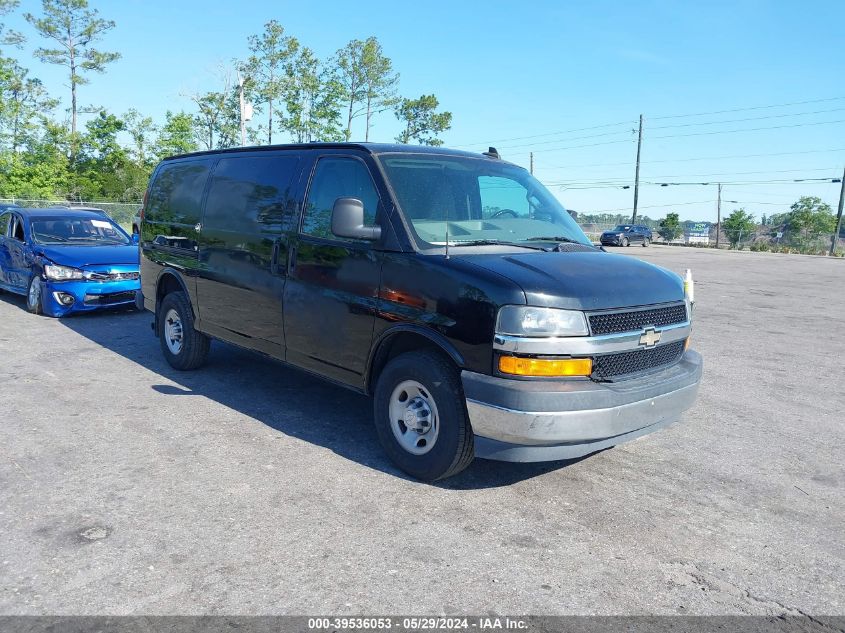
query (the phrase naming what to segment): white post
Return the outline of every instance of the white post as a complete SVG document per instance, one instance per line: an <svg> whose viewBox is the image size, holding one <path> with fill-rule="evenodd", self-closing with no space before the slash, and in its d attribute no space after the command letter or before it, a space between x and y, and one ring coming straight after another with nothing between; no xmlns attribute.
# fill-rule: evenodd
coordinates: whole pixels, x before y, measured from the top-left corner
<svg viewBox="0 0 845 633"><path fill-rule="evenodd" d="M239 97L240 120L241 146L245 146L246 144L244 111L245 107L243 85L243 79L239 70L238 73Z"/></svg>

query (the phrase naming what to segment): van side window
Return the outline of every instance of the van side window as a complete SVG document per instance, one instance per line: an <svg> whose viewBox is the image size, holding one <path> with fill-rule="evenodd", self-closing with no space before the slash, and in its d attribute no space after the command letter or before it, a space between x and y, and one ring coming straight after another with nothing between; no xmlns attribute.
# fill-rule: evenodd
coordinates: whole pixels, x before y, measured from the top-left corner
<svg viewBox="0 0 845 633"><path fill-rule="evenodd" d="M367 226L375 225L379 198L368 169L365 164L356 159L346 158L322 158L317 164L310 188L304 214L301 231L305 234L324 238L341 239L331 233L331 216L335 199L342 197L353 197L362 201L364 208L364 219Z"/></svg>
<svg viewBox="0 0 845 633"><path fill-rule="evenodd" d="M152 184L145 216L148 221L181 224L195 224L200 222L202 197L210 169L210 160L168 163L162 166Z"/></svg>
<svg viewBox="0 0 845 633"><path fill-rule="evenodd" d="M8 235L7 234L10 222L11 214L9 213L5 213L0 216L0 237L4 237Z"/></svg>
<svg viewBox="0 0 845 633"><path fill-rule="evenodd" d="M299 159L295 153L283 155L251 156L224 158L220 160L213 174L203 220L203 229L217 229L236 232L253 232L260 224L262 229L280 233L285 212L293 203L293 196L290 189Z"/></svg>

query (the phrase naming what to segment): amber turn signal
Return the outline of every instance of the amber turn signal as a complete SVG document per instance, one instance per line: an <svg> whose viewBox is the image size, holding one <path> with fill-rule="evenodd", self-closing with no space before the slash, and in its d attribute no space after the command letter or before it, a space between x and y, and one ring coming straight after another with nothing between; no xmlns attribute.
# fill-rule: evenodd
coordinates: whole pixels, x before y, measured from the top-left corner
<svg viewBox="0 0 845 633"><path fill-rule="evenodd" d="M499 370L503 373L522 376L589 376L592 372L592 359L544 359L526 358L511 356L500 356L499 361Z"/></svg>

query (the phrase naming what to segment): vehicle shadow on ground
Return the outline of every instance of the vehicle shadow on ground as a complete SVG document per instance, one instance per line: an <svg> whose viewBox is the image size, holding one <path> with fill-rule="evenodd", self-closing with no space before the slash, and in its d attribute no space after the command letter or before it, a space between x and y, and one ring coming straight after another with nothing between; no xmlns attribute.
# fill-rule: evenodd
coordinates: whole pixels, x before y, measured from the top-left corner
<svg viewBox="0 0 845 633"><path fill-rule="evenodd" d="M123 310L83 314L56 320L59 324L165 378L174 384L156 384L151 387L160 394L176 397L202 396L259 421L278 432L327 448L345 458L390 475L410 479L390 462L379 444L372 420L372 402L370 398L329 383L260 355L215 340L207 364L195 372L177 372L164 360L158 340L151 331L151 313ZM579 460L526 464L497 462L477 459L466 471L445 481L431 484L442 488L459 490L493 488L508 485L548 473Z"/></svg>

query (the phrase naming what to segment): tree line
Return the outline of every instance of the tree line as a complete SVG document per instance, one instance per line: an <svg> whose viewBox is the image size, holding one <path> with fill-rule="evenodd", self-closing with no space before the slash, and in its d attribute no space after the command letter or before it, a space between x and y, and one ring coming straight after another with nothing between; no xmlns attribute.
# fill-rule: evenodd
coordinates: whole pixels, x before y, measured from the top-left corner
<svg viewBox="0 0 845 633"><path fill-rule="evenodd" d="M101 50L102 37L117 25L83 0L42 0L40 14L26 13L22 15L43 44L33 52L37 62L62 66L67 71L66 111L60 108L62 103L21 61L9 53L20 49L25 36L4 26L3 18L19 8L19 0L0 0L0 198L137 201L142 197L152 168L163 157L200 150L220 149L241 144L241 100L254 112L245 130L247 144L353 140L353 127L361 127L364 141L370 140L376 118L391 112L402 126L396 142L441 145L440 135L451 127L452 113L442 110L434 93L408 99L399 93L400 76L376 37L353 39L325 60L285 30L277 20L269 20L261 33L248 37L248 55L220 69L216 90L184 95L194 105L193 111L168 111L160 122L133 109L123 113L110 112L104 107L82 107L80 96L93 75L105 73L110 65L121 57L121 52Z"/></svg>
<svg viewBox="0 0 845 633"><path fill-rule="evenodd" d="M742 208L735 209L722 218L721 229L729 246L735 249L740 242L755 239L787 244L794 247L800 252L814 252L818 249L815 243L829 239L836 229L836 216L831 206L815 196L802 196L785 211L768 215L763 214L758 222L755 215ZM637 224L648 226L660 235L666 241L674 241L683 235L688 225L699 224L694 221L681 221L678 212L668 212L663 219L653 219L647 216L638 216ZM578 212L577 219L581 225L594 224L605 226L630 224L631 216L619 213L599 213L591 214ZM711 231L716 232L716 224L711 222ZM845 237L845 225L839 234Z"/></svg>

